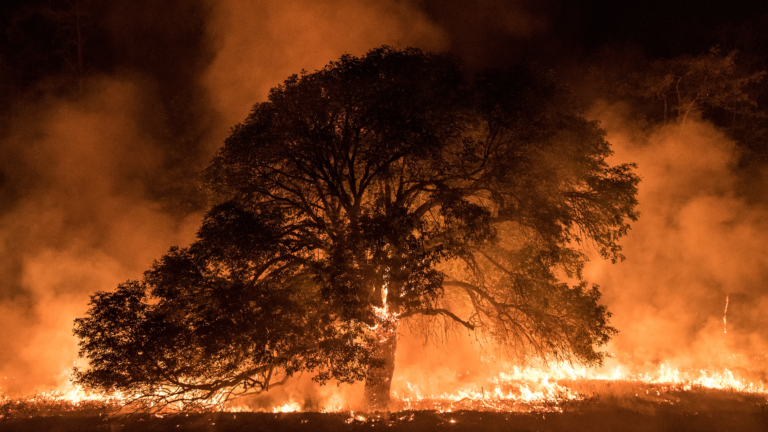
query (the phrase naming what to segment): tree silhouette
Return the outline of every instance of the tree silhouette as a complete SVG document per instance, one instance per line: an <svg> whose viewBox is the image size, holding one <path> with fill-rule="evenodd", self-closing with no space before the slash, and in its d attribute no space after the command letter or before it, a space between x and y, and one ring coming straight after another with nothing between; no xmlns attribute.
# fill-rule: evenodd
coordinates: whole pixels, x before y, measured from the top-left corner
<svg viewBox="0 0 768 432"><path fill-rule="evenodd" d="M689 115L702 112L706 108L718 108L731 113L743 115L752 111L758 105L746 90L752 84L760 82L765 74L764 71L747 73L737 68L735 61L738 51L732 51L723 57L718 47L712 47L708 53L695 56L682 56L670 59L656 60L650 64L650 69L640 84L640 95L655 98L663 103L664 124L671 116L680 124L684 124Z"/></svg>
<svg viewBox="0 0 768 432"><path fill-rule="evenodd" d="M89 388L118 389L155 408L176 402L192 408L240 395L266 391L300 370L314 371L317 382L365 380L365 393L370 409L387 408L399 327L406 321L428 326L448 322L486 336L519 360L538 359L600 364L604 355L597 350L614 332L606 308L598 304L599 291L582 280L581 270L586 259L583 247L590 243L605 259L622 259L618 242L636 216L637 179L630 165L609 166L604 159L612 153L598 124L582 118L567 92L548 74L522 67L506 71L485 71L469 84L455 59L411 49L401 51L382 46L359 58L347 55L316 72L292 76L270 92L267 102L256 104L246 120L235 127L203 176L214 206L204 220L195 243L184 249L173 248L139 281L129 281L114 291L94 294L87 316L76 321L82 356L90 360L90 369L76 372L76 380Z"/></svg>

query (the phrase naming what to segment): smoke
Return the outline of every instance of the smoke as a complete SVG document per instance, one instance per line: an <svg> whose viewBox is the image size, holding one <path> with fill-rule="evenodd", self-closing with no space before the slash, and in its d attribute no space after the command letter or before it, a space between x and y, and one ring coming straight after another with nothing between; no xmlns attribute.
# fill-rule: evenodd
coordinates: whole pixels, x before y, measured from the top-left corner
<svg viewBox="0 0 768 432"><path fill-rule="evenodd" d="M138 277L172 245L185 245L192 241L204 210L197 187L197 174L221 144L231 126L243 119L253 104L266 98L268 90L295 72L320 68L345 52L358 55L383 44L439 50L445 47L447 35L411 3L393 0L384 2L236 1L204 2L110 2L96 5L94 20L101 20L103 27L95 29L90 42L93 71L80 98L41 92L31 100L15 101L0 143L0 393L25 394L63 385L77 356L77 342L71 332L74 318L84 316L90 294L114 289L120 282Z"/></svg>
<svg viewBox="0 0 768 432"><path fill-rule="evenodd" d="M563 6L551 1L505 0L480 0L473 2L471 6L461 0L423 0L422 4L423 10L449 35L446 48L466 61L470 69L477 70L487 67L505 67L522 57L529 58L540 58L551 55L549 37L566 27L555 17L562 13ZM565 51L561 50L553 58L563 57ZM572 13L567 20L574 19Z"/></svg>
<svg viewBox="0 0 768 432"><path fill-rule="evenodd" d="M736 168L740 154L735 143L714 126L700 119L644 130L637 126L626 104L599 102L587 113L588 117L600 120L615 153L609 164L636 163L642 180L639 195L641 217L622 241L626 261L616 264L603 260L593 249L584 274L587 281L601 285L602 301L613 314L611 324L621 331L604 349L610 354L601 373L609 376L617 367L624 373L655 373L663 364L673 368L693 369L725 367L738 372L741 377L766 379L765 361L768 350L768 282L768 204L765 194L768 178L765 171L747 178ZM486 350L471 337L459 333L439 346L424 346L406 331L399 341L393 390L407 396L450 394L462 389L478 390L500 372L509 372L510 363ZM723 320L728 297L727 324Z"/></svg>
<svg viewBox="0 0 768 432"><path fill-rule="evenodd" d="M212 12L206 28L216 49L215 57L202 80L210 93L214 106L222 116L221 125L226 128L243 120L254 103L265 100L269 89L301 70L313 71L321 68L344 53L360 55L377 46L388 45L396 47L417 46L426 50L440 50L446 48L447 35L423 13L409 2L395 0L358 2L290 0L279 2L256 2L241 0L212 2Z"/></svg>
<svg viewBox="0 0 768 432"><path fill-rule="evenodd" d="M89 295L100 290L111 290L127 279L137 278L172 245L187 245L193 238L204 210L194 195L196 174L222 142L230 128L246 116L250 107L290 74L318 69L345 53L359 55L382 44L454 52L466 58L472 68L504 63L539 49L534 39L557 29L547 14L524 1L487 0L471 8L459 2L403 1L245 1L166 2L163 6L147 0L105 2L109 40L93 41L113 50L98 61L115 64L86 81L86 94L76 99L52 95L16 104L0 142L0 393L21 394L66 383L68 369L76 359L77 343L71 333L73 319L84 315ZM722 358L742 367L756 367L755 357L765 349L766 321L761 312L768 307L768 207L760 193L742 194L745 182L734 169L738 154L734 143L705 122L692 121L684 126L665 126L645 135L633 127L621 105L601 104L589 114L602 121L616 152L613 163L636 162L643 180L639 197L643 214L623 243L627 261L615 266L595 258L587 268L587 279L599 283L620 334L609 347L618 360L650 365L669 360L689 367ZM487 357L463 336L426 351L417 338L405 335L398 351L395 389L403 389L403 381L420 382L426 392L437 392L484 377ZM270 395L272 401L312 398L353 408L362 391L358 387L316 387L306 377ZM729 298L727 334L722 331L726 294ZM767 176L750 179L751 184L765 189Z"/></svg>
<svg viewBox="0 0 768 432"><path fill-rule="evenodd" d="M615 266L598 259L591 261L586 273L588 279L601 285L605 303L613 313L612 323L621 331L609 347L620 363L632 365L657 365L663 362L680 367L728 366L764 370L768 319L763 312L768 303L768 204L753 193L743 194L745 180L736 168L739 154L735 143L712 125L700 120L663 126L646 133L632 126L624 105L599 103L589 115L601 120L615 151L612 163L635 162L642 180L639 195L641 218L622 242L627 260ZM765 191L767 177L748 178L749 187L761 186ZM729 299L726 334L724 316L727 295Z"/></svg>
<svg viewBox="0 0 768 432"><path fill-rule="evenodd" d="M52 98L19 105L9 133L3 140L4 158L0 167L16 199L8 199L0 220L0 276L4 284L0 306L0 373L2 390L7 393L28 392L38 387L62 384L68 377L68 371L76 357L76 342L71 333L73 319L84 314L89 295L100 290L109 290L128 278L135 278L172 244L187 244L193 237L200 214L172 215L164 209L161 202L151 198L146 185L163 166L162 148L144 122L146 103L141 83L113 78L101 78L89 82L89 92L77 101Z"/></svg>

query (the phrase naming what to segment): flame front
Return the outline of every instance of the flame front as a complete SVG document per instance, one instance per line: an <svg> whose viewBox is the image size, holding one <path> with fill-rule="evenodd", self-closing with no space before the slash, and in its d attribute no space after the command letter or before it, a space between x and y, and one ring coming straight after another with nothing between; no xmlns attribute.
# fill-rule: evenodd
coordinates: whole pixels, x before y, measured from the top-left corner
<svg viewBox="0 0 768 432"><path fill-rule="evenodd" d="M768 395L768 391L762 382L751 382L738 376L728 368L716 371L676 369L663 364L654 373L630 374L620 367L605 371L561 365L548 368L523 368L515 367L481 383L438 394L426 394L419 383L404 382L401 389L393 391L393 399L400 410L436 410L442 412L466 410L517 412L562 412L564 405L586 401L595 396L621 394L631 397L653 398L655 402L675 404L673 393L710 389L753 394ZM76 411L88 408L107 409L118 409L130 398L120 394L106 394L90 393L77 386L70 386L62 390L39 394L31 398L13 400L6 397L0 401L2 405L15 407L18 412L23 404L29 412L41 412L43 406L49 411ZM270 409L275 413L301 412L303 408L292 399ZM240 412L252 410L240 406L222 405L212 400L210 406L222 411ZM337 412L349 410L340 403L335 403L320 411L325 412ZM14 409L4 409L0 417L14 417Z"/></svg>
<svg viewBox="0 0 768 432"><path fill-rule="evenodd" d="M394 394L401 404L401 409L415 410L420 409L432 409L440 411L473 410L496 411L538 411L561 412L563 405L569 402L580 402L601 394L632 393L637 397L641 391L648 395L654 391L659 402L675 403L662 397L662 393L692 391L700 389L709 389L768 395L768 391L762 382L754 383L738 377L728 368L717 371L676 369L663 364L654 373L628 374L617 368L606 374L593 369L558 366L544 369L514 367L508 372L503 372L481 384L477 384L448 393L434 394L424 394L418 384L405 383L406 389ZM581 387L588 391L578 391Z"/></svg>

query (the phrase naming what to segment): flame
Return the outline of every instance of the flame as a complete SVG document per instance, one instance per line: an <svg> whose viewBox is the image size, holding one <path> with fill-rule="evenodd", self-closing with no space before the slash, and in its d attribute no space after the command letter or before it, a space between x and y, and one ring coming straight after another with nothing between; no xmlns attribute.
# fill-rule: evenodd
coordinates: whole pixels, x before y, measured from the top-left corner
<svg viewBox="0 0 768 432"><path fill-rule="evenodd" d="M418 385L406 383L409 393L395 394L403 405L403 409L426 409L426 407L440 411L451 411L459 409L487 410L496 411L528 411L532 409L556 409L562 402L585 399L582 395L563 386L552 380L549 373L534 369L521 369L516 367L509 373L501 373L487 382L485 386L458 389L451 393L444 393L437 395L426 395L422 394Z"/></svg>
<svg viewBox="0 0 768 432"><path fill-rule="evenodd" d="M403 410L432 409L444 412L460 410L507 411L544 411L561 412L564 403L584 401L590 397L575 390L581 385L592 383L590 387L593 393L612 392L610 385L622 387L622 394L643 384L647 395L653 390L659 397L662 393L711 389L768 395L768 391L762 382L754 383L738 377L729 369L714 371L703 369L692 371L676 369L663 364L655 372L635 375L624 373L621 368L616 368L611 372L606 373L586 368L577 368L566 365L555 366L548 368L523 368L513 367L509 372L502 372L483 383L439 394L424 394L418 385L408 382L404 383L407 389L394 394Z"/></svg>
<svg viewBox="0 0 768 432"><path fill-rule="evenodd" d="M275 413L301 412L301 409L298 403L291 401L290 401L278 407L274 407L273 410L274 414Z"/></svg>
<svg viewBox="0 0 768 432"><path fill-rule="evenodd" d="M753 394L768 395L768 390L762 382L750 382L726 368L716 370L698 369L678 369L662 363L655 371L631 375L625 367L601 370L565 365L558 365L545 368L527 368L513 367L479 383L436 394L427 394L418 383L404 382L403 389L393 390L393 403L401 410L436 410L442 412L466 410L517 412L562 412L565 404L589 400L595 394L630 394L634 397L654 398L659 403L675 403L672 399L663 397L669 393L711 389ZM108 394L84 391L81 387L69 384L60 390L38 394L31 398L12 400L6 397L0 399L0 405L5 405L6 416L58 415L62 412L88 409L103 410L120 409L131 396L115 392ZM292 400L272 408L273 413L301 412L300 404ZM219 404L213 399L210 405L219 411L236 412L251 411L248 407ZM344 412L341 402L332 400L320 411L325 412ZM352 415L358 421L365 420Z"/></svg>
<svg viewBox="0 0 768 432"><path fill-rule="evenodd" d="M368 328L379 335L379 341L384 342L396 333L397 323L399 319L399 313L389 311L387 299L388 293L388 283L385 278L384 286L382 288L382 299L383 307L372 306L375 316L376 324Z"/></svg>

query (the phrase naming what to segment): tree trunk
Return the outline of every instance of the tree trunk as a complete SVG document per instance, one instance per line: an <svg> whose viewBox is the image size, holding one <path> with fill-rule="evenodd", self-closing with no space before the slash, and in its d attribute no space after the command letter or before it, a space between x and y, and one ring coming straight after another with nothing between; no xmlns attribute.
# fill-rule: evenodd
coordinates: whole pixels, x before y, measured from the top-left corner
<svg viewBox="0 0 768 432"><path fill-rule="evenodd" d="M395 366L395 357L397 345L397 328L391 330L389 337L378 345L376 349L376 357L385 361L381 368L373 368L369 370L365 383L365 397L368 411L385 411L389 410L391 385Z"/></svg>

